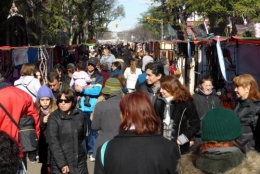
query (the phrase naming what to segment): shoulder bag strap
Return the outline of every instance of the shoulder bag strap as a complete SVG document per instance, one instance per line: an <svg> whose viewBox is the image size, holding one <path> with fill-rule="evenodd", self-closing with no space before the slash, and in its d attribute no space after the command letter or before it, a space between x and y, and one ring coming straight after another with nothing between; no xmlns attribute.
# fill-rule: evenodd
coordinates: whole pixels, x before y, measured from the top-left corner
<svg viewBox="0 0 260 174"><path fill-rule="evenodd" d="M110 140L107 141L102 145L101 150L101 160L103 167L104 165L104 157L106 148L109 141Z"/></svg>
<svg viewBox="0 0 260 174"><path fill-rule="evenodd" d="M24 86L30 94L34 96L35 98L36 96L36 95L30 91L28 87L26 87L30 84L33 79L27 84L27 86ZM20 84L16 84L18 85L14 85L17 86L22 85Z"/></svg>
<svg viewBox="0 0 260 174"><path fill-rule="evenodd" d="M16 126L19 130L20 129L18 125L11 115L10 114L0 102L0 106L6 114Z"/></svg>

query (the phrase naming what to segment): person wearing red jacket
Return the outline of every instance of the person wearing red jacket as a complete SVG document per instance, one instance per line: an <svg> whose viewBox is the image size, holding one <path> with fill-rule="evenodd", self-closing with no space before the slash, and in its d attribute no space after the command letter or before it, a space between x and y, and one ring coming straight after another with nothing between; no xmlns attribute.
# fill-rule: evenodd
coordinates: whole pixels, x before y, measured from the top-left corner
<svg viewBox="0 0 260 174"><path fill-rule="evenodd" d="M40 128L39 115L37 111L31 96L25 92L20 89L10 85L7 83L0 83L0 102L3 106L10 114L17 123L21 122L20 121L20 118L27 115L31 115L34 119L35 123L35 128L38 140L39 138L40 132ZM6 114L4 110L0 107L0 130L4 131L5 132L17 141L20 147L20 153L19 155L22 159L24 155L21 150L21 146L18 137L19 131L15 124L12 121Z"/></svg>

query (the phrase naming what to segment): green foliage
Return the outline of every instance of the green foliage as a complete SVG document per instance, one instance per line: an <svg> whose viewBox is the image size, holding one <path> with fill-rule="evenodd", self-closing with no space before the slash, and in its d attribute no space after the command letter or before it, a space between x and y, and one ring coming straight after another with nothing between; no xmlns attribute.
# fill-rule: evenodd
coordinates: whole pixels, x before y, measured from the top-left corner
<svg viewBox="0 0 260 174"><path fill-rule="evenodd" d="M161 20L163 15L161 11L157 9L160 7L150 7L147 12L141 14L141 18L138 18L139 24L142 25L142 28L147 31L151 34L151 38L149 39L156 40L160 40L161 34L161 23L159 21L155 21L157 20ZM151 20L149 23L147 20L148 15L150 18L151 16ZM156 20L154 20L155 18Z"/></svg>
<svg viewBox="0 0 260 174"><path fill-rule="evenodd" d="M125 16L124 7L117 5L117 0L32 0L28 1L20 0L16 0L15 3L18 9L20 14L22 14L26 22L28 38L31 45L47 44L69 44L69 40L74 40L74 43L79 42L85 42L88 38L88 33L93 35L98 27L103 26L108 26L108 24L114 20ZM10 0L1 0L0 3L1 7L0 14L1 21L3 21L7 16L12 3ZM4 27L5 23L1 22L0 29L0 31L4 31ZM79 35L81 37L79 40Z"/></svg>

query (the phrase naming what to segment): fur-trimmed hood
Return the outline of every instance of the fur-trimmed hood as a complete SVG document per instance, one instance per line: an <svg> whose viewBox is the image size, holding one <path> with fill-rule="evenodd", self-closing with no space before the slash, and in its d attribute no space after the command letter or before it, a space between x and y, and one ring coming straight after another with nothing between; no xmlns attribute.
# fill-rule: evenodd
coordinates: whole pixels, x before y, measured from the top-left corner
<svg viewBox="0 0 260 174"><path fill-rule="evenodd" d="M243 162L234 168L229 170L222 174L259 174L260 172L260 154L254 151L247 151L245 159L242 161ZM203 172L194 166L191 160L191 155L189 154L182 156L177 167L178 173L181 174L203 174Z"/></svg>

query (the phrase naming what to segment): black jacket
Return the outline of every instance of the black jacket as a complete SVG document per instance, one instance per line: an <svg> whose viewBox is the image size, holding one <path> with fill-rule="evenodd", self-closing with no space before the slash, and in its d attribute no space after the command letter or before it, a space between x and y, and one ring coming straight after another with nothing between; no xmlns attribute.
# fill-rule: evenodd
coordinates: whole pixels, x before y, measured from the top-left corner
<svg viewBox="0 0 260 174"><path fill-rule="evenodd" d="M159 93L157 93L159 89L156 91L153 90L154 86L153 88L153 85L146 84L148 83L146 81L144 82L139 85L138 86L137 90L141 90L147 93L153 104L154 104L155 101L158 95L157 94Z"/></svg>
<svg viewBox="0 0 260 174"><path fill-rule="evenodd" d="M86 161L86 155L82 145L82 142L85 137L86 133L86 126L83 112L77 109L72 110L69 115L65 113L58 109L50 114L47 125L47 136L49 144L50 152L51 152L50 156L51 160L50 164L51 164L51 174L61 173L60 169L64 166L68 165L69 167L70 173L75 174L87 174L88 172Z"/></svg>
<svg viewBox="0 0 260 174"><path fill-rule="evenodd" d="M177 174L176 169L177 164L180 157L176 143L166 139L160 135L156 134L157 135L144 134L146 135L135 135L131 130L126 132L119 132L118 136L108 142L105 152L104 159L104 166L102 165L101 160L101 152L100 154L101 147L99 147L97 153L96 157L94 174L158 174Z"/></svg>
<svg viewBox="0 0 260 174"><path fill-rule="evenodd" d="M255 149L255 145L254 134L255 129L256 131L256 126L260 110L260 101L254 101L254 102L249 99L245 99L247 100L238 100L237 104L234 110L238 117L239 117L240 123L242 127L242 136L241 134L240 140L243 146L245 146L246 150L251 150ZM259 126L257 126L257 131L255 132L255 136L257 136L258 138L260 131L258 130L259 128Z"/></svg>
<svg viewBox="0 0 260 174"><path fill-rule="evenodd" d="M176 142L178 137L182 134L184 134L190 141L192 137L193 138L200 129L200 120L199 118L194 104L193 101L180 102L176 102L173 100L170 105L170 116L171 118L174 122L172 136L175 138L171 139ZM157 114L163 122L164 116L164 111L166 104L164 100L160 97L158 97L155 102L154 107ZM183 154L188 153L190 149L189 144L189 142L186 143L180 146L180 153Z"/></svg>
<svg viewBox="0 0 260 174"><path fill-rule="evenodd" d="M205 95L204 93L199 90L198 93L194 94L193 96L197 111L200 118L204 116L207 112L208 111L214 108L221 107L222 107L221 100L220 101L219 97L212 93L209 95Z"/></svg>
<svg viewBox="0 0 260 174"><path fill-rule="evenodd" d="M47 123L43 123L43 119L45 115L41 111L40 118L40 135L38 147L39 149L38 148L39 158L39 162L45 164L49 164L50 161L48 157L49 155L48 145L47 140Z"/></svg>

